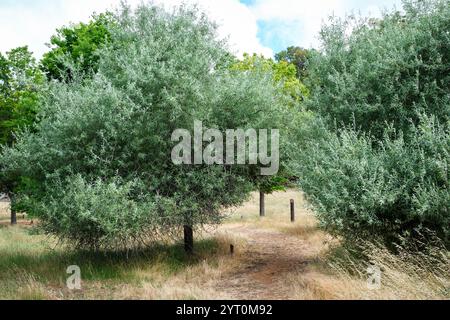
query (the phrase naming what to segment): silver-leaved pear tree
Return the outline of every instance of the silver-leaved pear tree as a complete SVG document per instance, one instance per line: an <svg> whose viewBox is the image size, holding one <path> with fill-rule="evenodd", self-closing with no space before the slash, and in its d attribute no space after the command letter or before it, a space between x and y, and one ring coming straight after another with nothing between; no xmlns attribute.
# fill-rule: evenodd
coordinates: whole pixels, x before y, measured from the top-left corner
<svg viewBox="0 0 450 320"><path fill-rule="evenodd" d="M282 166L284 150L283 132L288 128L289 111L286 106L291 104L267 73L233 71L228 67L231 60L226 42L218 39L215 25L194 7L180 7L170 12L153 5L142 5L133 11L125 5L114 14L114 23L110 24L111 41L100 50L98 72L90 79L77 79L75 66L73 80L67 83L53 82L43 102L38 116L40 120L33 132L22 133L13 147L3 149L0 158L1 171L0 179L21 181L16 202L29 214L38 218L43 231L75 246L97 250L136 248L167 237L181 237L184 230L185 247L190 253L193 249L193 231L200 226L219 223L223 217L223 209L241 204L255 188L255 174L263 164L245 164L237 165L175 164L170 157L175 143L170 139L175 129L186 129L192 132L196 121L201 121L204 127L218 129L223 132L229 129L280 129L280 161Z"/></svg>

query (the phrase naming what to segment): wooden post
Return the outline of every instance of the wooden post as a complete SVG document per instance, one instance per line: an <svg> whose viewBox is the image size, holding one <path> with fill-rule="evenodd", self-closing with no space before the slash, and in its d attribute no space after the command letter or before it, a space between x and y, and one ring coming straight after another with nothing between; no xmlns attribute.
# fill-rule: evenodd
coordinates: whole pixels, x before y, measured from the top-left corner
<svg viewBox="0 0 450 320"><path fill-rule="evenodd" d="M191 254L193 253L193 230L192 226L186 225L184 227L184 248L186 253Z"/></svg>
<svg viewBox="0 0 450 320"><path fill-rule="evenodd" d="M14 207L14 195L12 194L9 195L10 200L11 214L11 225L16 225L17 223L17 214Z"/></svg>
<svg viewBox="0 0 450 320"><path fill-rule="evenodd" d="M234 253L234 245L230 244L230 255L233 255Z"/></svg>
<svg viewBox="0 0 450 320"><path fill-rule="evenodd" d="M264 192L260 191L260 217L264 217L265 215L265 196Z"/></svg>
<svg viewBox="0 0 450 320"><path fill-rule="evenodd" d="M11 208L11 225L16 225L17 223L17 215L15 210Z"/></svg>
<svg viewBox="0 0 450 320"><path fill-rule="evenodd" d="M295 203L293 199L291 199L290 202L290 208L291 222L295 222Z"/></svg>

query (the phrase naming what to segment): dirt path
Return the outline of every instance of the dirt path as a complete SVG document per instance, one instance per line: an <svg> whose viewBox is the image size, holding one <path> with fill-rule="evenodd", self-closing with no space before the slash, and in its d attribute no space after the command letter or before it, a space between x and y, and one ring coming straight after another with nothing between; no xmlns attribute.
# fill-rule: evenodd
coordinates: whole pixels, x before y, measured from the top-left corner
<svg viewBox="0 0 450 320"><path fill-rule="evenodd" d="M305 241L298 237L286 234L275 230L263 229L258 229L249 225L229 224L220 228L220 232L241 238L246 240L245 248L238 248L243 262L238 269L228 274L224 275L217 285L217 289L225 295L233 299L256 300L284 300L289 299L289 287L286 283L286 273L294 272L304 269L311 260L312 254L311 249Z"/></svg>

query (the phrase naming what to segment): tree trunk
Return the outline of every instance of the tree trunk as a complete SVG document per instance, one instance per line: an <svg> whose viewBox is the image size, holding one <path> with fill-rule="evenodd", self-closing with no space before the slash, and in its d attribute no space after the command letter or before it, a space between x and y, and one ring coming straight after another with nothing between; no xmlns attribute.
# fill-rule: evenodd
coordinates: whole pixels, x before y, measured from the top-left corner
<svg viewBox="0 0 450 320"><path fill-rule="evenodd" d="M184 228L184 248L186 253L191 254L193 253L193 230L192 226L188 225L185 225Z"/></svg>
<svg viewBox="0 0 450 320"><path fill-rule="evenodd" d="M14 207L14 195L10 194L9 197L10 197L11 217L11 225L16 225L17 223L17 214Z"/></svg>
<svg viewBox="0 0 450 320"><path fill-rule="evenodd" d="M264 217L265 215L265 196L264 192L260 191L260 217Z"/></svg>

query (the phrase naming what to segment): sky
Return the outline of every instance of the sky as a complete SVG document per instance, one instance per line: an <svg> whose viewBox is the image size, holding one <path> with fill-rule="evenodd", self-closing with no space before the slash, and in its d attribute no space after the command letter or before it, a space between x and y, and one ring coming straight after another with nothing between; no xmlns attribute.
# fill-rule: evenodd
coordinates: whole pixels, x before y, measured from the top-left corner
<svg viewBox="0 0 450 320"><path fill-rule="evenodd" d="M378 17L385 8L401 8L401 0L183 0L153 0L168 7L179 5L183 2L196 3L219 25L219 37L228 39L231 48L239 57L245 52L262 54L269 57L291 45L296 45L307 48L319 46L318 34L323 23L330 15L344 16L351 12ZM49 49L46 45L58 27L72 23L88 21L93 12L100 13L118 6L122 0L0 0L0 52L5 52L19 46L27 45L38 59ZM142 0L127 0L129 4L133 6L139 4Z"/></svg>

